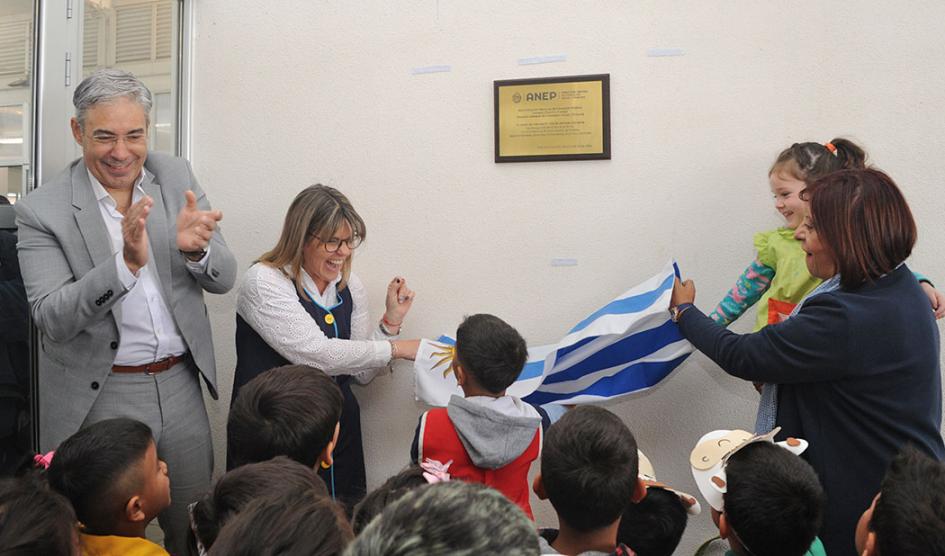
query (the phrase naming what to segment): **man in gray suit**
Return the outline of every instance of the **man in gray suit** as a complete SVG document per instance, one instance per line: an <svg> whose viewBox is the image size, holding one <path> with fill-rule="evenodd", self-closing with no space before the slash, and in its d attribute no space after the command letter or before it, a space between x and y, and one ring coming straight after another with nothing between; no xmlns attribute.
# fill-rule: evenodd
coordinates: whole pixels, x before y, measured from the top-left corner
<svg viewBox="0 0 945 556"><path fill-rule="evenodd" d="M167 462L173 505L159 517L169 551L183 554L188 522L187 506L209 489L213 458L208 418L200 387L201 375L213 399L218 399L211 331L202 292L225 293L235 283L236 263L216 226L223 213L212 209L185 160L147 150L151 93L136 77L124 71L109 69L93 73L76 88L73 101L77 110L70 127L84 154L63 172L16 204L19 260L33 318L40 333L40 425L42 450L52 449L82 426L113 417L128 417L149 424L157 443L159 457Z"/></svg>

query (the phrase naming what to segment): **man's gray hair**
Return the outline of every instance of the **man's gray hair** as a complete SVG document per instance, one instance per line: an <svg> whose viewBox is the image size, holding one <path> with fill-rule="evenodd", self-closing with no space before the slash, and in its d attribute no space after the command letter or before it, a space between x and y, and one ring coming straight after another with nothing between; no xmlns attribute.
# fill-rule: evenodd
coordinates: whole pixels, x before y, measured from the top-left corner
<svg viewBox="0 0 945 556"><path fill-rule="evenodd" d="M81 128L84 129L86 113L89 108L99 103L108 102L121 97L126 97L138 103L143 109L148 120L153 101L151 92L139 79L129 72L115 68L106 68L97 70L83 80L76 89L73 96L73 103L75 107L75 116Z"/></svg>
<svg viewBox="0 0 945 556"><path fill-rule="evenodd" d="M345 556L434 556L446 554L454 556L469 556L489 554L500 554L508 556L533 556L539 553L538 536L533 522L526 517L522 510L497 491L482 485L460 481L451 481L418 487L390 505L366 527L345 552Z"/></svg>

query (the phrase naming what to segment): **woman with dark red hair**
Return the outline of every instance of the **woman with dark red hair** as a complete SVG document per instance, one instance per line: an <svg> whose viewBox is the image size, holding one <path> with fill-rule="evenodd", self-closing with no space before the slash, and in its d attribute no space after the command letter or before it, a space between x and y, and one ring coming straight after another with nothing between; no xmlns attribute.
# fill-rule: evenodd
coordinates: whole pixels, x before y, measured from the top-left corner
<svg viewBox="0 0 945 556"><path fill-rule="evenodd" d="M810 444L805 456L818 473L826 491L828 500L821 536L829 555L854 554L854 530L859 516L879 489L887 465L907 443L940 460L945 456L945 446L940 432L942 407L939 333L926 296L904 262L916 242L916 225L902 193L889 176L875 169L839 171L816 180L806 190L810 211L796 233L806 254L806 264L811 274L825 281L803 301L793 317L752 334L739 335L721 328L692 305L696 292L692 281L676 282L671 310L685 338L730 374L744 379L780 385L777 423L781 428L780 437L805 437Z"/></svg>

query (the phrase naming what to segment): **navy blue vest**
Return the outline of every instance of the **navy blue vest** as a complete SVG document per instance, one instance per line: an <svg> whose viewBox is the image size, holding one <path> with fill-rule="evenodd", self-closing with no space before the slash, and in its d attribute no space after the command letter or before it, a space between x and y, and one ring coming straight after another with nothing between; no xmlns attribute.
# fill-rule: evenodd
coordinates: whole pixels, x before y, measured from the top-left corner
<svg viewBox="0 0 945 556"><path fill-rule="evenodd" d="M290 363L265 342L259 335L242 317L237 314L236 340L237 360L231 405L241 387L256 376L267 370ZM338 296L338 303L331 307L324 307L300 296L299 301L326 336L330 338L350 339L353 304L349 289L345 288ZM339 385L344 385L351 377L343 375L335 378Z"/></svg>
<svg viewBox="0 0 945 556"><path fill-rule="evenodd" d="M341 389L343 402L338 443L334 452L334 465L329 471L319 467L318 474L325 482L330 493L345 506L349 515L357 502L366 494L366 476L363 452L359 403L350 388L350 375L340 375L333 377ZM256 376L272 368L290 363L268 345L244 319L237 315L236 343L237 347L237 362L231 405L241 387ZM350 339L353 304L350 292L347 288L339 294L337 304L331 307L323 307L302 297L298 300L328 338Z"/></svg>

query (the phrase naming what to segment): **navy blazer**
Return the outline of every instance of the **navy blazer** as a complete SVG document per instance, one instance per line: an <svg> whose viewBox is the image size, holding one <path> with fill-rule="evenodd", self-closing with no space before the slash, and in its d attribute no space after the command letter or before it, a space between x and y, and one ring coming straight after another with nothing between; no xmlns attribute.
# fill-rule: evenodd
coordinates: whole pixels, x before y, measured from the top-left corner
<svg viewBox="0 0 945 556"><path fill-rule="evenodd" d="M939 332L927 298L905 264L889 274L854 291L838 290L809 297L797 314L783 323L771 325L753 334L739 335L726 330L694 308L684 312L678 323L685 338L730 374L747 380L780 384L777 424L782 427L780 437L803 437L811 443L804 455L818 473L828 496L826 517L821 536L828 555L854 554L854 531L859 516L870 504L892 459L907 442L941 461L945 455L945 446L940 432L942 415Z"/></svg>

